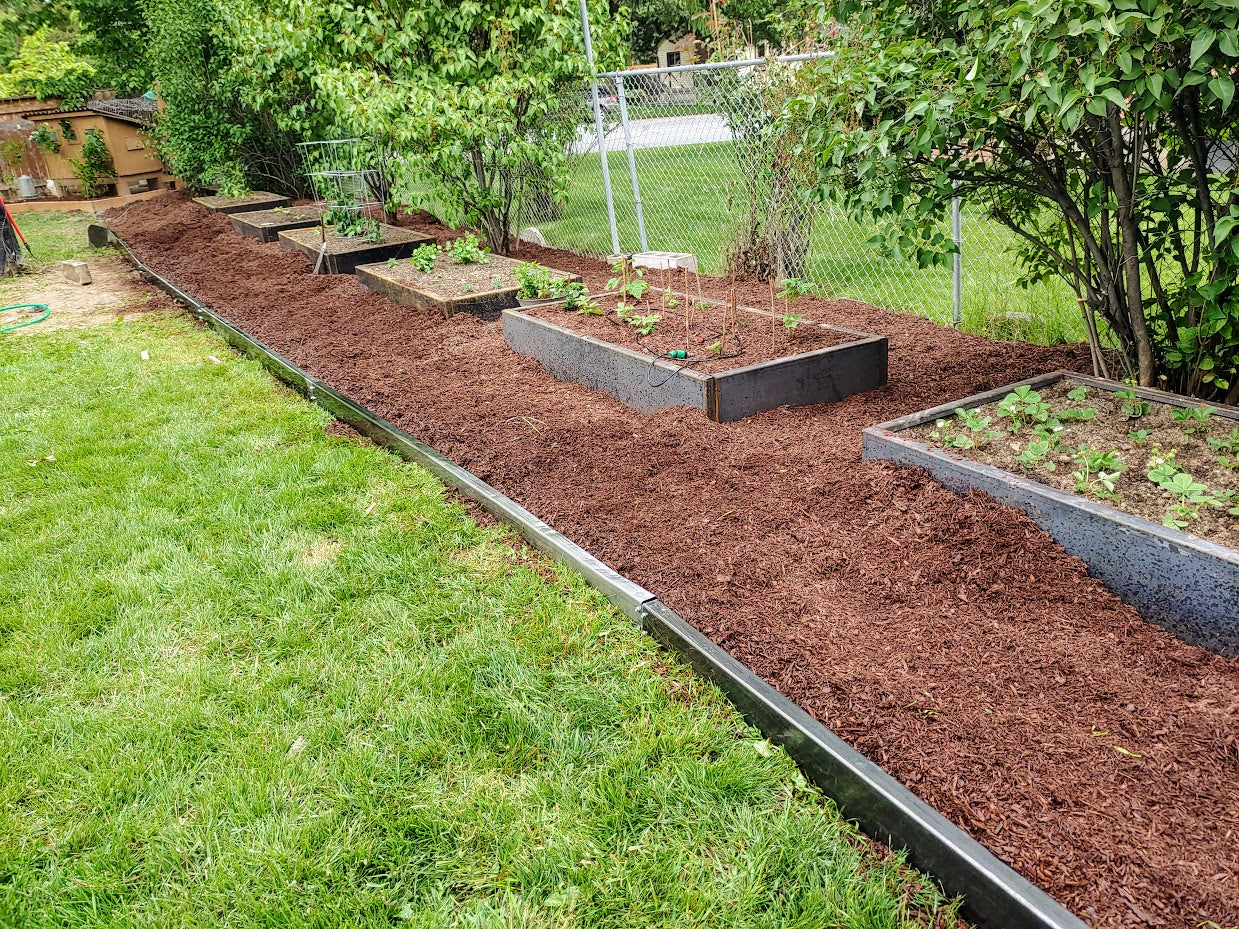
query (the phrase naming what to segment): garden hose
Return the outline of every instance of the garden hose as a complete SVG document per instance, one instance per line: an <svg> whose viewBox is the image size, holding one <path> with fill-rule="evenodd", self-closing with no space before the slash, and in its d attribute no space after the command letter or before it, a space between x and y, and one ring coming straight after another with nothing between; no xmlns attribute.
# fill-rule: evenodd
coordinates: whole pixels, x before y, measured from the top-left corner
<svg viewBox="0 0 1239 929"><path fill-rule="evenodd" d="M44 313L36 318L6 326L0 327L0 334L39 323L47 319L50 315L50 308L44 304L27 303L29 304L17 304L0 308L0 314L13 310L28 309L42 309Z"/></svg>

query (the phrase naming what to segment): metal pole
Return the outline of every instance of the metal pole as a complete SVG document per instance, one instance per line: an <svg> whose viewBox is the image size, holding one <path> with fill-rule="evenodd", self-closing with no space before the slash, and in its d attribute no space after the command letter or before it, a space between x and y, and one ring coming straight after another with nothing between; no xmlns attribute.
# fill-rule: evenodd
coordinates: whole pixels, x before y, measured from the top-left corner
<svg viewBox="0 0 1239 929"><path fill-rule="evenodd" d="M953 325L958 328L962 322L962 238L961 201L959 197L953 197L952 202L952 234L956 249L953 259Z"/></svg>
<svg viewBox="0 0 1239 929"><path fill-rule="evenodd" d="M605 148L603 122L599 94L598 78L595 67L587 7L587 0L580 0L580 11L587 62L591 75L591 93L595 124L610 230L613 254L620 254L620 247L607 153Z"/></svg>
<svg viewBox="0 0 1239 929"><path fill-rule="evenodd" d="M635 205L639 236L640 247L642 252L648 251L648 246L642 204L627 106L624 80L622 76L617 76L616 80L618 103L625 140L628 164Z"/></svg>

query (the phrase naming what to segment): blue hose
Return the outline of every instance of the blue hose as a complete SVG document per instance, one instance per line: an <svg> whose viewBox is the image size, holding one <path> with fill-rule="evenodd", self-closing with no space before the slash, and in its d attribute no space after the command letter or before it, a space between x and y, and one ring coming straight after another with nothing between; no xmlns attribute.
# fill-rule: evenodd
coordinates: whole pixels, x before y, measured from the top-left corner
<svg viewBox="0 0 1239 929"><path fill-rule="evenodd" d="M3 327L0 327L0 334L39 323L47 319L50 315L50 308L44 304L38 304L30 303L28 304L17 304L0 308L0 313L4 313L12 310L29 309L42 309L44 313L36 318Z"/></svg>

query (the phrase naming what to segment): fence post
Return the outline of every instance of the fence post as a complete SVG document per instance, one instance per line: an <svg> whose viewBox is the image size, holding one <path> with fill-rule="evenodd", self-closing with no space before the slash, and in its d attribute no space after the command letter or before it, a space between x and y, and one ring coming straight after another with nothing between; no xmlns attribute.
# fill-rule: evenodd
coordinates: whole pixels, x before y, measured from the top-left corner
<svg viewBox="0 0 1239 929"><path fill-rule="evenodd" d="M952 202L952 234L956 249L953 259L953 325L958 328L962 322L962 235L961 202L960 197L953 197Z"/></svg>
<svg viewBox="0 0 1239 929"><path fill-rule="evenodd" d="M640 246L642 252L648 251L648 246L637 170L629 120L624 80L623 76L616 76L616 82L618 103L625 140L627 159L634 199Z"/></svg>
<svg viewBox="0 0 1239 929"><path fill-rule="evenodd" d="M620 254L620 247L607 153L605 149L605 136L599 96L598 76L595 67L587 7L587 0L580 0L580 12L587 62L591 76L591 93L596 133L601 164L602 177L606 200L613 254Z"/></svg>

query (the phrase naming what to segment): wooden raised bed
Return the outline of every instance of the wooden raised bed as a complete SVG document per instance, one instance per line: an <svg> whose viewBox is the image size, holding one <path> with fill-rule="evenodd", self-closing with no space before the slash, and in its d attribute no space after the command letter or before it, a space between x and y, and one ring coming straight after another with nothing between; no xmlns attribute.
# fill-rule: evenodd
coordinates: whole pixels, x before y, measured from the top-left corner
<svg viewBox="0 0 1239 929"><path fill-rule="evenodd" d="M208 196L193 198L195 202L214 212L229 214L285 207L291 204L290 198L267 192L255 192L241 197Z"/></svg>
<svg viewBox="0 0 1239 929"><path fill-rule="evenodd" d="M706 374L673 359L659 357L587 335L524 312L506 309L503 314L505 340L515 352L537 359L549 373L562 380L576 382L614 396L624 404L645 413L678 406L698 407L715 422L728 422L781 406L831 403L887 384L887 338L827 325L819 328L847 337L842 342L819 349ZM743 308L738 312L756 314L765 330L771 315L762 311Z"/></svg>
<svg viewBox="0 0 1239 929"><path fill-rule="evenodd" d="M336 234L330 227L325 233L326 250L319 270L325 273L353 273L358 265L373 262L385 261L391 258L407 258L419 244L434 241L432 236L385 224L379 224L381 237L378 243L364 237L347 237ZM323 241L319 226L307 228L286 230L277 233L281 249L300 252L317 265Z"/></svg>
<svg viewBox="0 0 1239 929"><path fill-rule="evenodd" d="M278 233L285 230L305 228L318 225L323 215L322 207L312 206L277 208L230 214L230 221L235 232L243 236L257 238L265 242L275 242L278 238Z"/></svg>
<svg viewBox="0 0 1239 929"><path fill-rule="evenodd" d="M406 261L392 266L385 262L361 265L355 269L361 286L402 305L436 311L448 317L457 312L465 311L477 314L498 314L501 310L516 306L519 286L513 273L522 262L500 256L491 255L487 263L461 264L449 256L440 253L433 271L425 274ZM581 276L551 270L555 276L580 282Z"/></svg>
<svg viewBox="0 0 1239 929"><path fill-rule="evenodd" d="M965 457L965 453L947 450L910 432L953 416L957 409L972 409L997 402L1021 385L1045 391L1067 376L1091 389L1113 393L1129 388L1124 384L1059 371L874 426L864 430L864 458L923 468L948 489L963 494L980 489L1002 503L1025 512L1069 553L1085 561L1091 573L1148 619L1167 628L1184 640L1230 657L1239 656L1239 550L1191 535L1077 493L1057 488L1035 478L1036 470L1007 470ZM1150 403L1182 409L1201 405L1181 396L1137 388L1135 394ZM1239 427L1239 410L1217 407L1215 417Z"/></svg>

